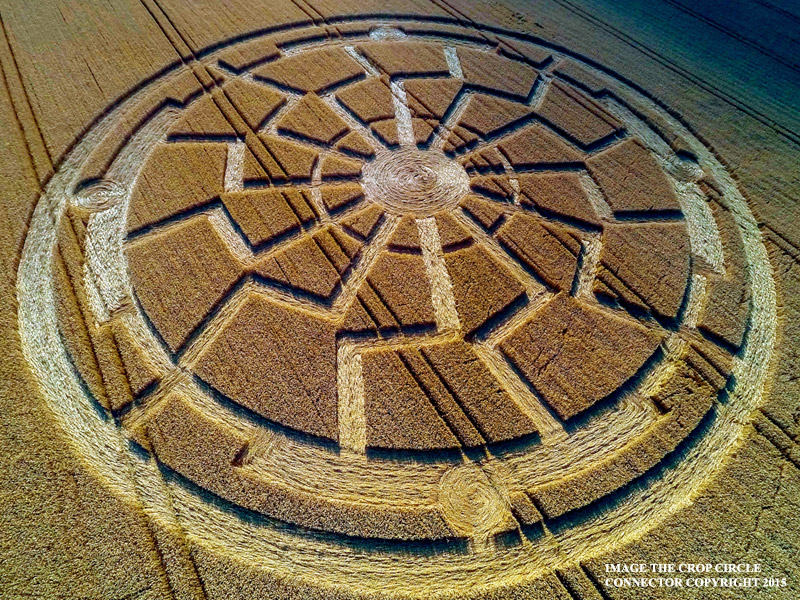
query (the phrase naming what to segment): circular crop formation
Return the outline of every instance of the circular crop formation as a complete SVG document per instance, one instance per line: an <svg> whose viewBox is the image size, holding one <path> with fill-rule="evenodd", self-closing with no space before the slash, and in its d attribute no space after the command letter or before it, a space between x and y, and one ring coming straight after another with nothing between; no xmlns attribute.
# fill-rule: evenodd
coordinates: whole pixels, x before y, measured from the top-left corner
<svg viewBox="0 0 800 600"><path fill-rule="evenodd" d="M449 592L512 585L631 538L667 517L710 477L736 442L741 424L759 400L774 333L774 292L763 247L749 210L722 165L685 127L645 96L582 61L509 32L481 32L419 21L379 25L359 20L323 42L297 29L230 45L145 87L99 122L69 155L36 211L19 274L20 324L26 355L80 453L112 487L151 503L165 502L192 539L254 559L267 570L309 576L325 560L325 586L414 593L439 585ZM211 503L195 486L219 498ZM360 555L348 550L359 539Z"/></svg>
<svg viewBox="0 0 800 600"><path fill-rule="evenodd" d="M364 194L368 200L383 206L391 213L421 217L432 216L439 212L455 209L463 197L469 193L469 178L463 166L440 151L432 150L421 150L406 147L401 149L380 152L373 161L365 165L363 175Z"/></svg>

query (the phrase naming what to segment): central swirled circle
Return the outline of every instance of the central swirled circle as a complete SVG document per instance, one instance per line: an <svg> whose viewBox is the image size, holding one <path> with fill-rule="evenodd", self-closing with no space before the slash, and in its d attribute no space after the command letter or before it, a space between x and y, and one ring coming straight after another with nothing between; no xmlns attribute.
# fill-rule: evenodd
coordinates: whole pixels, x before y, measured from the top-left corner
<svg viewBox="0 0 800 600"><path fill-rule="evenodd" d="M437 150L418 150L414 148L406 148L401 150L380 152L364 169L363 185L367 198L382 205L390 211L399 214L412 214L418 216L428 216L440 211L456 207L461 199L469 190L469 178L462 165Z"/></svg>

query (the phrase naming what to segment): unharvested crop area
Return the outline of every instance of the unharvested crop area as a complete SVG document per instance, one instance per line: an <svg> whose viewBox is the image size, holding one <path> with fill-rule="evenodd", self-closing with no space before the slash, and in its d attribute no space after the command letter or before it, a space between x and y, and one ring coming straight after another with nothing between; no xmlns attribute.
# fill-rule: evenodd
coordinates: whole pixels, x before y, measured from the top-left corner
<svg viewBox="0 0 800 600"><path fill-rule="evenodd" d="M198 51L203 28L185 32L159 3L143 3L181 60L108 110L72 147L50 176L28 231L17 280L21 351L68 445L107 492L121 498L147 527L147 541L164 575L140 597L435 597L617 598L601 581L603 558L612 552L637 561L636 545L665 530L729 469L742 469L755 429L794 464L794 439L762 404L775 368L779 318L792 302L778 300L768 244L733 172L675 109L615 72L527 32L446 18L333 19L302 2L314 24L260 31Z"/></svg>

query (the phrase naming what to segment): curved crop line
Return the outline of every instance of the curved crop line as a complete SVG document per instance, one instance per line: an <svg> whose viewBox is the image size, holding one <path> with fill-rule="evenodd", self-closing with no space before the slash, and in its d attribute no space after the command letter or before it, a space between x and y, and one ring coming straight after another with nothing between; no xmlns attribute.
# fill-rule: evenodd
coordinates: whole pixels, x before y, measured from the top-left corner
<svg viewBox="0 0 800 600"><path fill-rule="evenodd" d="M52 302L52 290L46 290L43 297L37 297L31 284L35 281L36 273L35 269L42 266L41 245L51 242L47 228L47 210L50 208L44 200L37 207L30 236L27 240L20 268L18 295L20 307L20 330L25 354L48 397L49 403L57 414L71 425L70 429L75 431L79 438L72 441L80 446L81 454L98 466L98 472L113 479L114 473L109 474L105 463L117 465L118 459L112 450L115 446L114 438L110 437L110 428L98 429L95 422L81 412L79 393L70 386L71 379L62 382L58 373L52 381L48 379L45 371L53 367L51 359L43 360L39 348L50 348L47 344L47 331L40 331L34 323L41 322L41 314L49 314L47 305L42 307L43 303ZM725 409L732 408L731 414L735 423L743 421L742 413L757 399L763 378L759 379L761 369L769 354L752 356L764 343L768 345L774 339L774 323L769 320L775 309L769 305L774 299L774 289L768 272L754 271L753 285L758 287L761 294L759 303L763 304L755 308L754 324L750 329L742 353L742 362L737 364L737 372L747 376L754 369L755 379L748 389L736 392L747 395L742 407L726 405ZM714 440L700 440L686 451L687 455L697 451L700 455L690 458L699 460L716 452L730 448L734 441L730 441L730 431L721 429L715 433L716 422L707 426ZM621 517L616 506L604 507L610 509L604 512L604 517L612 527L619 523L619 534L622 538L629 539L640 531L636 526L619 520L631 517L629 509ZM570 550L570 544L587 540L579 536L585 534L583 524L577 521L572 521L557 529L558 545L564 542L563 549ZM748 262L755 261L763 268L765 258L763 250L759 245L757 230L753 224L748 231ZM269 553L256 554L255 550L257 541L255 535L248 539L242 538L242 556L271 564L275 557ZM390 583L385 577L386 572L381 562L383 558L378 556L374 559L375 571L361 581L365 589L373 589L377 585L375 577L382 577L380 584ZM406 569L403 581L411 585L418 585L421 577L430 577L427 584L437 579L437 574L428 572L421 564L418 572L413 569ZM214 536L231 540L238 539L239 530L234 527L229 531L214 531ZM576 554L578 558L589 556L593 550L593 544L584 544ZM737 213L738 224L744 228L743 222L750 227L751 221L747 213ZM632 498L639 494L638 486L633 486L624 490L626 498ZM539 572L540 565L535 566L526 564L525 578ZM729 177L724 184L731 188L732 199L746 206L738 196L734 197L736 191ZM714 459L703 463L699 477L715 466ZM571 541L563 538L563 530L572 528L578 529ZM394 565L405 564L406 557L393 555L389 558ZM652 502L653 494L641 502L642 506L635 505L645 511ZM330 565L331 573L342 573L336 564L335 557L331 557ZM198 515L207 516L208 511L213 511L213 507L198 506ZM440 578L444 573L449 579L453 573L440 567L437 562L436 568ZM114 486L129 492L130 482L123 481ZM700 484L693 479L687 483L690 492ZM303 573L307 565L297 562L297 570ZM340 583L344 584L352 574L343 574ZM64 178L57 175L51 183L61 183ZM595 507L587 513L593 517L598 514ZM68 389L79 395L65 397ZM654 479L660 482L663 478L660 471ZM298 553L308 551L309 547L297 548ZM57 348L53 355L58 362L60 355ZM498 574L498 580L508 575L505 571ZM59 186L53 186L51 194L60 191ZM93 438L101 438L99 449ZM54 380L65 385L53 387ZM188 515L187 522L191 527L192 515ZM664 466L667 471L672 470L672 464ZM446 557L446 559L456 561L457 557ZM49 320L45 319L44 327L48 327ZM723 410L722 420L728 418ZM476 564L471 562L469 568L474 568ZM475 556L473 560L480 561L480 557ZM52 201L52 197L46 196L47 201ZM678 505L673 502L671 510ZM552 566L553 561L544 561ZM677 474L672 474L671 479L676 478ZM744 210L737 204L737 210ZM681 452L681 458L688 458ZM508 565L512 571L515 565ZM682 487L681 493L687 493ZM221 519L217 523L223 526ZM316 553L316 560L321 556ZM421 21L426 19L414 17ZM671 114L666 108L664 112ZM605 515L609 511L614 514ZM33 267L34 275L30 274ZM475 582L469 581L470 586ZM689 474L691 478L696 474ZM41 240L37 234L41 234Z"/></svg>

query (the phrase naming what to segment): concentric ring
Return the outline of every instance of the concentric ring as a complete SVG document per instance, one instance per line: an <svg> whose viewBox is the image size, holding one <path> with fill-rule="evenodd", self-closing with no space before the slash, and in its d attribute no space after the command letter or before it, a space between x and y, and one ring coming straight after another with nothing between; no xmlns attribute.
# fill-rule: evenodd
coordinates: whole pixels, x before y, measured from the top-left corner
<svg viewBox="0 0 800 600"><path fill-rule="evenodd" d="M602 461L597 453L606 450L607 458L623 448L598 442L617 440L621 429L631 432L628 444L659 420L648 402L683 363L695 338L667 337L658 369L651 362L634 389L569 432L539 428L546 444L477 446L500 451L450 471L454 458L449 454L444 461L364 453L364 430L348 430L348 443L340 447L311 442L290 427L279 426L244 403L221 397L193 379L182 379L178 372L204 356L189 334L187 346L173 353L156 332L152 317L133 293L124 246L143 244L201 219L237 262L259 256L272 243L289 246L356 216L355 207L325 207L324 155L306 175L296 175L298 183L277 182L271 189L306 188L309 211L327 215L318 230L303 222L296 233L283 233L261 246L229 224L232 212L228 203L171 216L122 239L136 177L144 158L138 148L174 143L165 139L180 116L171 106L141 126L105 177L114 182L114 202L97 202L89 207L84 284L94 279L97 287L87 286L87 300L99 330L116 336L119 326L139 342L149 362L163 376L122 415L124 432L113 421L98 419L96 401L87 393L73 367L74 347L66 347L56 325L61 291L50 277L50 253L62 242L51 224L64 218L91 149L112 134L119 123L148 93L163 94L158 81L112 111L76 147L54 178L37 206L18 273L18 299L23 350L57 418L85 460L122 495L145 504L153 519L177 519L194 542L211 548L237 548L239 559L276 574L290 569L304 578L318 574L319 561L324 559L329 576L320 587L356 586L363 590L419 591L442 585L454 594L477 586L505 586L558 567L566 554L576 561L608 546L623 543L671 515L712 475L737 441L742 424L758 403L774 338L774 287L758 230L735 184L712 154L663 108L581 61L510 32L498 31L504 43L553 57L552 65L568 64L597 76L626 103L609 100L604 108L625 124L627 131L651 124L631 120L632 115L650 115L688 146L717 191L698 192L717 196L742 240L743 260L751 274L748 285L753 297L749 327L738 356L731 363L734 384L724 405L716 405L696 433L688 437L674 465L656 465L640 478L641 490L623 487L628 493L621 503L607 505L592 520L582 520L580 509L557 516L559 508L545 499L563 496L564 482L577 482ZM512 237L497 239L528 197L536 207L537 218L529 223L566 222L586 236L580 240L581 265L602 262L599 225L551 211L541 198L525 196L526 176L573 173L584 189L592 207L610 188L592 187L586 179L603 184L601 168L570 171L574 162L555 162L547 170L516 159L509 144L492 165L488 157L471 158L471 190L484 185L481 202L498 202L504 217L492 222L492 212L480 213L477 207L495 206L475 202L471 214L462 204L466 194L464 167L452 158L480 149L482 142L446 146L445 135L456 131L457 120L439 127L443 150L392 149L391 139L366 161L361 177L366 200L387 209L376 229L358 241L389 250L362 253L376 261L383 254L405 265L420 264L422 278L409 277L413 281L428 279L433 300L429 322L397 327L399 333L334 337L334 359L349 381L369 382L369 372L381 372L375 356L396 351L392 344L403 335L423 335L419 357L397 350L410 371L428 363L455 401L461 399L447 378L441 348L464 338L447 315L457 315L457 327L467 322L453 289L457 286L456 258L481 246L493 261L509 249ZM356 268L335 285L331 301L316 296L312 307L305 301L312 294L296 294L296 283L262 268L258 277L230 286L236 295L202 324L211 323L209 338L216 339L226 330L214 325L243 312L252 293L271 306L323 320L323 311L338 311L339 292L348 303L361 296L347 290L368 283L383 292L376 274ZM538 297L533 284L525 288L527 312L513 317L523 304L510 302L512 313L465 337L493 377L502 378L505 360L494 362L489 347L493 337L505 335L552 305L553 315L571 314L564 311L592 296L579 274L558 295L550 287ZM403 539L447 539L454 532L473 541L488 535L478 522L491 512L489 538L511 525L526 534L524 518L554 523L556 551L532 539L511 548L472 543L470 552L448 547L434 558L402 551ZM703 272L693 272L679 316L683 328L693 328L701 318L716 252L700 244L712 239L700 205L682 205L695 265L704 260L712 267ZM169 446L170 442L185 442L181 422L214 431L208 456L223 456L217 472L198 472L194 463L182 462L189 446ZM364 570L354 569L347 548L348 536L374 532L375 538L386 522L412 524L395 536L396 546L376 543L375 552L365 553ZM388 44L400 40L454 47L463 77L470 77L471 44L445 31L419 38L401 31L409 24L401 21ZM209 502L177 479L163 478L151 459L129 449L131 438L153 452L155 459L233 504ZM240 164L241 189L224 189L238 199L262 186L247 146ZM384 145L371 122L356 123L330 92L320 96L345 123ZM353 403L338 406L338 415L355 426L365 417L351 388L337 396ZM449 240L440 212L459 214L457 221L474 241L468 242L462 233ZM446 516L475 496L475 515L463 523ZM646 137L642 145L658 161L675 153ZM523 377L511 371L520 383L510 388L516 406L531 391ZM532 131L537 127L559 133L552 112L549 118L535 116ZM576 138L560 133L568 145L588 155L605 150L588 145L582 149ZM527 281L532 266L508 262L512 276ZM639 216L633 210L607 230L620 231ZM405 215L417 228L402 239L396 237ZM317 50L320 44L295 44L289 57ZM236 504L271 516L242 518ZM486 82L470 90L473 96L493 96ZM448 111L450 119L466 118L466 103ZM326 149L327 157L339 153L346 138L332 135L335 151ZM377 42L365 32L363 39L345 41L348 47ZM451 284L430 275L445 265ZM474 132L484 128L486 139L493 136L491 126L474 121ZM468 440L468 425L452 433L459 441ZM450 472L471 480L453 487ZM498 135L519 133L513 120ZM400 503L408 510L397 518L390 506ZM573 298L564 306L551 304L555 296ZM347 179L340 161L332 179ZM262 503L263 497L280 498L281 504ZM279 134L267 122L263 135ZM659 215L660 222L677 217L672 212ZM174 144L199 143L176 136ZM227 48L208 58L209 64L219 59ZM117 190L125 189L125 200L117 201ZM491 433L472 425L484 439ZM698 190L691 187L685 197L695 197ZM263 157L255 157L259 168L265 168ZM290 557L275 548L292 548ZM565 248L574 243L557 237ZM608 137L610 150L618 138ZM566 416L574 409L560 406ZM248 168L257 175L247 180Z"/></svg>

